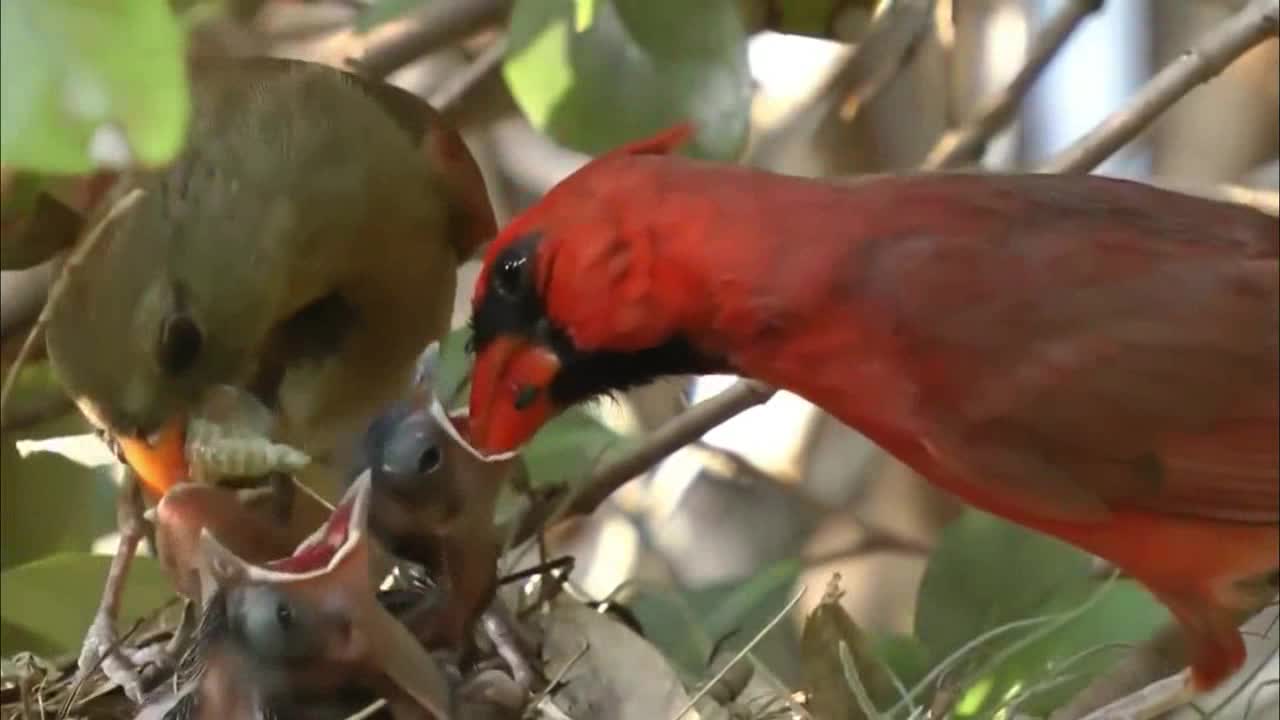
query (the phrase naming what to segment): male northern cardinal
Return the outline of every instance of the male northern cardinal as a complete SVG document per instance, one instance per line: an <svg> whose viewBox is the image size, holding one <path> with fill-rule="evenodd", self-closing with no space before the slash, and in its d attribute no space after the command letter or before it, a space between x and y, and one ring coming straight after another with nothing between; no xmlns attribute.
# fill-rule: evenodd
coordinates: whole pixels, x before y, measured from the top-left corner
<svg viewBox="0 0 1280 720"><path fill-rule="evenodd" d="M139 187L143 196L108 225L77 266L68 267L63 293L52 301L45 333L53 370L87 417L117 440L125 458L155 497L188 476L184 429L190 413L211 388L224 383L251 392L272 412L277 440L305 451L320 467L358 440L375 412L408 388L417 352L448 330L458 265L496 228L482 177L461 139L424 102L407 92L320 65L281 59L200 59L191 64L192 120L185 148L171 166L124 179L116 188ZM112 642L111 616L119 585L113 565L103 605L80 658L83 670ZM125 557L138 540L136 532L121 542Z"/></svg>
<svg viewBox="0 0 1280 720"><path fill-rule="evenodd" d="M1195 689L1215 687L1244 661L1237 615L1274 595L1280 558L1280 267L1280 222L1255 210L1168 192L1137 183L1091 176L928 174L876 177L847 184L791 177L669 156L690 133L683 125L609 153L572 175L502 230L487 252L472 302L475 360L470 406L472 441L482 451L505 451L525 441L547 419L570 404L667 374L725 372L756 378L796 392L863 433L928 479L973 505L1077 545L1116 564L1148 587L1175 614L1188 638Z"/></svg>

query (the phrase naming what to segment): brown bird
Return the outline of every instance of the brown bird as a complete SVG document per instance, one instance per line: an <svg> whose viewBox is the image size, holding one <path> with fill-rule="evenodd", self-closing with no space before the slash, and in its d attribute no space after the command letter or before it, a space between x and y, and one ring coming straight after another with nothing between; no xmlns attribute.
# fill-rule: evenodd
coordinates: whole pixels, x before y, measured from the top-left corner
<svg viewBox="0 0 1280 720"><path fill-rule="evenodd" d="M406 390L418 351L448 330L457 264L493 233L494 221L481 175L463 142L424 102L407 92L323 66L288 59L199 59L191 65L192 119L185 148L169 167L123 178L113 196L133 187L143 192L135 204L106 224L78 267L69 267L63 293L51 304L45 336L52 368L88 419L111 436L154 498L189 475L185 450L187 417L209 389L221 383L248 390L273 413L276 440L305 451L321 469L356 441L375 412ZM80 667L92 666L113 637L111 611L125 562L104 591L104 607L88 636ZM130 554L139 534L133 530L122 537L121 555ZM128 669L115 667L126 681L136 679Z"/></svg>

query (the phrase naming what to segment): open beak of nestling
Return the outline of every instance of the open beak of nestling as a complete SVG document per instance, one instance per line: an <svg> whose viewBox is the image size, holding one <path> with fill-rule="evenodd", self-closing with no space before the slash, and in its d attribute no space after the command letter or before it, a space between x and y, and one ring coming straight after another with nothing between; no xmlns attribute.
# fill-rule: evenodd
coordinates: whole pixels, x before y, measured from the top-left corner
<svg viewBox="0 0 1280 720"><path fill-rule="evenodd" d="M530 339L514 335L499 335L477 353L473 369L469 409L469 428L465 434L474 448L485 454L504 453L516 449L534 435L536 431L562 409L551 399L550 386L561 369L561 362L553 350Z"/></svg>
<svg viewBox="0 0 1280 720"><path fill-rule="evenodd" d="M206 529L201 538L205 570L213 575L211 586L259 585L272 587L287 597L294 606L315 608L342 621L333 625L343 631L321 643L327 659L382 674L410 698L442 720L450 717L449 689L441 668L408 629L377 601L380 566L367 528L371 489L368 473L354 482L327 522L287 557L261 566L244 561L224 546Z"/></svg>
<svg viewBox="0 0 1280 720"><path fill-rule="evenodd" d="M155 497L162 497L173 486L188 479L189 473L185 450L186 440L186 417L175 416L165 423L160 429L144 438L117 434L115 439L125 460L137 475L148 492Z"/></svg>

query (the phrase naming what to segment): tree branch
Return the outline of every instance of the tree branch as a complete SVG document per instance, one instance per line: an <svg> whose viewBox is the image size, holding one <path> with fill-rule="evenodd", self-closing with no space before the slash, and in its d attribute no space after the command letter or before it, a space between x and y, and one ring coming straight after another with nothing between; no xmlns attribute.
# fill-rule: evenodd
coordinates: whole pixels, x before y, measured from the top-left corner
<svg viewBox="0 0 1280 720"><path fill-rule="evenodd" d="M419 58L460 38L497 23L507 16L514 0L433 0L424 7L415 20L404 31L368 48L362 57L349 61L356 71L370 78L382 79Z"/></svg>
<svg viewBox="0 0 1280 720"><path fill-rule="evenodd" d="M1093 130L1044 164L1040 170L1050 173L1083 173L1091 170L1139 134L1161 114L1187 93L1218 74L1243 54L1280 31L1280 0L1254 0L1205 35L1197 45L1167 66L1142 88L1127 105L1114 113Z"/></svg>
<svg viewBox="0 0 1280 720"><path fill-rule="evenodd" d="M526 540L547 524L561 516L590 514L616 490L700 436L743 411L766 402L777 391L758 382L744 380L736 383L727 390L694 406L657 429L629 452L599 469L587 482L576 486L577 494L560 495L537 505L526 514L513 537L512 547Z"/></svg>
<svg viewBox="0 0 1280 720"><path fill-rule="evenodd" d="M986 143L1012 120L1021 102L1045 69L1085 18L1102 7L1104 0L1072 0L1064 5L1034 39L1027 61L1009 84L1000 92L987 98L964 124L945 133L928 153L922 168L928 170L944 169L976 161Z"/></svg>
<svg viewBox="0 0 1280 720"><path fill-rule="evenodd" d="M454 74L430 96L429 103L447 119L451 119L458 109L471 94L500 68L508 47L507 37L504 35L496 39L460 71Z"/></svg>

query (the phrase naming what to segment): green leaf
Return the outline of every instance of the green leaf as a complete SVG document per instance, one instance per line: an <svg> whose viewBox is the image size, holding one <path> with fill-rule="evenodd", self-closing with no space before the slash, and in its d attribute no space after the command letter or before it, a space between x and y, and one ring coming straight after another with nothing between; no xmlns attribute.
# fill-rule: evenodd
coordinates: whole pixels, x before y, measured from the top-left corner
<svg viewBox="0 0 1280 720"><path fill-rule="evenodd" d="M450 332L440 343L440 350L432 385L435 395L451 410L466 404L467 398L461 391L471 366L471 359L465 348L471 336L470 327L464 326Z"/></svg>
<svg viewBox="0 0 1280 720"><path fill-rule="evenodd" d="M520 480L524 486L540 491L586 482L604 459L628 446L630 439L616 433L584 408L573 406L551 420L531 438L521 454L522 463ZM495 521L501 527L527 508L526 498L514 487L514 483L507 483L500 492L495 513Z"/></svg>
<svg viewBox="0 0 1280 720"><path fill-rule="evenodd" d="M545 425L531 440L522 453L522 458L529 474L530 485L535 489L551 488L587 479L609 451L614 450L622 437L604 424L583 407L573 407L566 410Z"/></svg>
<svg viewBox="0 0 1280 720"><path fill-rule="evenodd" d="M12 167L59 173L82 173L126 159L116 146L126 144L134 160L151 167L168 161L181 149L189 110L184 62L184 36L167 3L160 0L116 0L108 4L87 0L4 0L0 5L0 163Z"/></svg>
<svg viewBox="0 0 1280 720"><path fill-rule="evenodd" d="M984 632L1001 625L1042 614L1057 593L1073 588L1089 573L1089 557L1069 545L985 513L969 511L945 530L928 564L920 588L915 619L915 633L936 661L944 658ZM997 648L1016 639L1019 634L1012 633L984 648Z"/></svg>
<svg viewBox="0 0 1280 720"><path fill-rule="evenodd" d="M519 106L533 124L561 144L589 154L597 154L621 144L641 138L682 121L693 121L698 131L688 151L703 158L732 159L742 150L748 133L751 90L744 28L735 0L595 0L592 21L583 32L574 32L579 3L575 0L517 0L509 27L510 46L503 73Z"/></svg>
<svg viewBox="0 0 1280 720"><path fill-rule="evenodd" d="M574 22L575 31L581 33L590 27L596 11L597 0L574 0L574 7L575 11Z"/></svg>
<svg viewBox="0 0 1280 720"><path fill-rule="evenodd" d="M713 643L736 630L734 639L739 646L770 621L789 600L788 596L797 580L802 566L797 559L787 559L766 567L749 578L687 591L644 587L625 602L644 628L646 637L689 677L703 677ZM758 645L756 653L777 671L795 666L795 632L792 624L784 622Z"/></svg>
<svg viewBox="0 0 1280 720"><path fill-rule="evenodd" d="M0 568L9 568L59 552L88 550L94 540L116 528L114 504L116 489L108 470L86 468L52 453L36 453L24 459L17 453L13 437L6 433L0 452L0 476L5 480L0 485ZM86 424L76 412L54 421L43 424L28 434L34 437L60 436L86 431ZM21 399L22 394L17 387L11 400Z"/></svg>
<svg viewBox="0 0 1280 720"><path fill-rule="evenodd" d="M365 32L378 26L397 19L413 11L426 4L429 0L378 0L358 13L355 22L355 27L360 32Z"/></svg>
<svg viewBox="0 0 1280 720"><path fill-rule="evenodd" d="M930 670L929 653L920 641L911 635L896 633L875 634L874 641L874 651L884 665L904 688L914 687Z"/></svg>
<svg viewBox="0 0 1280 720"><path fill-rule="evenodd" d="M916 617L916 633L937 664L976 637L1012 622L1048 616L1049 621L999 635L968 655L950 675L958 680L961 697L955 708L956 717L989 717L1012 700L1028 693L1018 712L1044 715L1109 667L1118 658L1117 647L1107 644L1140 642L1168 620L1168 611L1133 581L1104 583L1090 576L1089 556L1066 544L983 513L971 511L945 531L922 582Z"/></svg>
<svg viewBox="0 0 1280 720"><path fill-rule="evenodd" d="M1164 607L1133 581L1114 582L1102 589L1096 580L1083 580L1076 591L1059 594L1044 611L1068 613L1085 602L1087 591L1101 592L1083 612L1008 653L996 667L974 679L970 687L983 687L982 700L956 713L960 717L988 717L1025 693L1017 708L1019 713L1046 716L1081 690L1094 678L1104 673L1123 656L1125 648L1147 638L1170 619Z"/></svg>
<svg viewBox="0 0 1280 720"><path fill-rule="evenodd" d="M49 655L71 652L78 648L96 611L111 558L83 553L63 553L13 568L0 574L0 616L3 620L3 635L0 639L0 653L7 656L23 650ZM159 563L152 558L143 556L134 559L122 601L119 629L127 628L131 623L153 611L173 597L173 590Z"/></svg>

